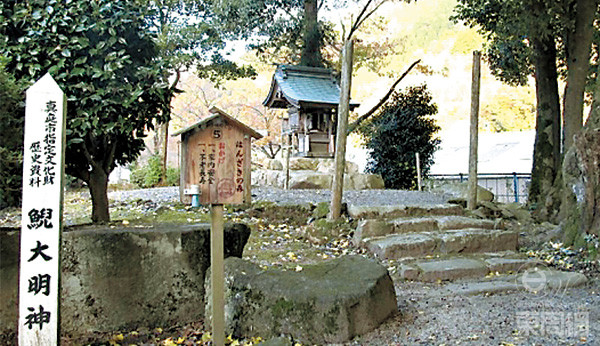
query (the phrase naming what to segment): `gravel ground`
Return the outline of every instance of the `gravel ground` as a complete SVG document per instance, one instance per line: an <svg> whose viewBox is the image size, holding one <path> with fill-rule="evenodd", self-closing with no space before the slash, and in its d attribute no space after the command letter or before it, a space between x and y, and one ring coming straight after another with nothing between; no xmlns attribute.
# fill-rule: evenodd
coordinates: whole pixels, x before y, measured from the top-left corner
<svg viewBox="0 0 600 346"><path fill-rule="evenodd" d="M376 330L353 340L350 345L456 345L460 344L477 345L600 345L600 283L595 278L584 287L569 289L563 292L555 291L535 293L524 291L494 294L483 294L471 296L444 294L443 285L395 281L400 313L386 322Z"/></svg>
<svg viewBox="0 0 600 346"><path fill-rule="evenodd" d="M373 206L386 205L408 205L441 204L448 202L449 196L425 192L394 190L361 190L359 191L345 191L343 197L343 201L351 205ZM331 197L331 190L287 190L269 187L253 187L252 190L253 201L271 201L280 204L298 204L326 202L330 201ZM117 191L109 193L109 198L115 200L126 200L139 198L157 201L177 201L179 197L179 187L164 187L160 188L120 191Z"/></svg>
<svg viewBox="0 0 600 346"><path fill-rule="evenodd" d="M561 291L553 291L536 293L524 291L466 296L448 293L444 288L445 284L429 284L405 281L393 276L398 299L399 312L374 331L353 340L349 345L455 345L459 344L480 345L600 345L600 275L591 276L587 286ZM447 202L447 197L428 193L386 190L345 191L344 202L361 205L389 205L438 204ZM331 191L317 190L284 190L272 188L258 187L253 189L253 200L272 201L281 204L299 204L329 201ZM173 187L155 189L111 192L109 197L114 200L125 200L139 198L157 201L178 201L178 189Z"/></svg>

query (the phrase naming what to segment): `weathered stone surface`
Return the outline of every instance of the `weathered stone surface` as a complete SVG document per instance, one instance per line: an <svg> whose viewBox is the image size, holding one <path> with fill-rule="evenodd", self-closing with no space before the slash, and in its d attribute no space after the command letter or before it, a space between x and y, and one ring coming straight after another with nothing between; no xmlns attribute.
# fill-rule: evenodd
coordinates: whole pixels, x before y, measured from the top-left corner
<svg viewBox="0 0 600 346"><path fill-rule="evenodd" d="M291 176L289 184L290 189L330 189L332 182L332 175L323 174L312 172L298 172Z"/></svg>
<svg viewBox="0 0 600 346"><path fill-rule="evenodd" d="M350 190L357 190L380 189L384 189L385 185L383 180L381 176L377 174L363 174L356 173L347 175L344 179L346 182L346 177L350 183L349 183L347 187L345 182L345 189Z"/></svg>
<svg viewBox="0 0 600 346"><path fill-rule="evenodd" d="M367 206L353 205L349 205L349 215L357 219L393 218L413 216L421 216L425 215L429 216L434 215L463 215L464 209L460 206L452 204L441 204L437 205L410 206L400 205Z"/></svg>
<svg viewBox="0 0 600 346"><path fill-rule="evenodd" d="M227 333L231 333L237 336L259 336L266 338L287 335L300 342L312 344L341 343L375 328L398 309L393 284L385 268L374 261L358 256L347 256L304 268L301 272L274 270L262 270L256 265L247 261L231 257L225 261L226 299L225 313ZM209 322L212 309L210 305L210 280L207 280L207 314Z"/></svg>
<svg viewBox="0 0 600 346"><path fill-rule="evenodd" d="M290 167L289 165L290 170L305 170L316 171L318 165L320 161L319 159L305 158L290 158Z"/></svg>
<svg viewBox="0 0 600 346"><path fill-rule="evenodd" d="M434 282L438 280L454 280L458 278L472 277L485 276L489 271L485 264L478 260L462 258L454 258L456 259L451 259L435 261L424 261L415 263L414 266L420 270L419 279L420 281Z"/></svg>
<svg viewBox="0 0 600 346"><path fill-rule="evenodd" d="M575 272L568 272L544 269L537 270L537 267L524 272L517 278L516 282L526 290L538 292L544 290L558 290L581 286L588 282L587 277L583 274Z"/></svg>
<svg viewBox="0 0 600 346"><path fill-rule="evenodd" d="M265 159L264 164L266 169L273 170L277 170L279 171L284 169L283 165L280 160L274 159Z"/></svg>
<svg viewBox="0 0 600 346"><path fill-rule="evenodd" d="M438 225L438 229L443 230L452 230L472 228L487 229L496 229L503 228L503 224L493 221L494 220L477 219L461 216L443 216L434 218Z"/></svg>
<svg viewBox="0 0 600 346"><path fill-rule="evenodd" d="M524 270L534 267L540 263L536 260L528 259L502 258L490 258L485 260L486 263L491 272L495 272L504 273L512 271L513 272L521 272Z"/></svg>
<svg viewBox="0 0 600 346"><path fill-rule="evenodd" d="M311 171L294 171L290 176L290 189L331 189L333 178L333 174L322 173ZM359 190L383 188L383 181L380 176L354 173L356 174L347 174L344 179L344 190ZM281 180L281 188L283 185L283 179L277 179L277 183ZM284 173L278 172L282 175Z"/></svg>
<svg viewBox="0 0 600 346"><path fill-rule="evenodd" d="M450 284L445 287L445 290L451 295L474 295L490 293L497 293L513 291L519 290L523 287L514 282L501 281L497 280L498 281L491 281L473 282L454 284Z"/></svg>
<svg viewBox="0 0 600 346"><path fill-rule="evenodd" d="M182 323L196 321L204 317L204 274L210 263L210 225L162 225L149 229L130 228L118 229L99 226L77 227L63 232L61 313L61 331L75 334L90 331L112 331L122 329L134 329L139 326L162 326L172 323ZM0 232L1 255L0 278L2 282L0 289L0 332L15 328L17 315L17 288L18 230L10 232ZM241 256L251 230L242 224L225 226L225 256Z"/></svg>
<svg viewBox="0 0 600 346"><path fill-rule="evenodd" d="M432 191L438 192L450 195L457 199L467 200L468 196L468 182L464 182L460 183L451 183L443 184L437 187ZM493 201L494 197L492 192L478 185L477 190L477 201Z"/></svg>
<svg viewBox="0 0 600 346"><path fill-rule="evenodd" d="M364 244L369 251L382 259L396 259L406 257L415 257L428 255L434 253L439 245L439 239L429 233L406 233L408 234L396 235L390 235L386 237L367 240Z"/></svg>
<svg viewBox="0 0 600 346"><path fill-rule="evenodd" d="M332 157L331 159L323 159L318 162L316 169L317 172L326 173L331 174L335 172L335 161ZM346 174L350 173L351 174L359 172L359 168L357 164L346 160L345 165L345 172Z"/></svg>
<svg viewBox="0 0 600 346"><path fill-rule="evenodd" d="M363 236L362 240L354 239L353 242L366 248L371 252L381 258L388 259L397 259L405 257L422 257L436 253L443 254L476 253L516 250L518 243L518 233L513 231L499 230L467 229L469 230L452 230L441 232L418 232L399 234L392 234L382 237L367 238Z"/></svg>
<svg viewBox="0 0 600 346"><path fill-rule="evenodd" d="M19 232L17 229L5 228L0 228L0 333L11 330L16 331L18 304L18 274L19 252Z"/></svg>
<svg viewBox="0 0 600 346"><path fill-rule="evenodd" d="M359 246L363 239L374 237L378 237L387 235L393 233L394 229L393 225L386 221L382 220L370 219L360 221L354 233L353 239L353 243L355 246Z"/></svg>
<svg viewBox="0 0 600 346"><path fill-rule="evenodd" d="M518 245L518 233L513 231L496 230L468 229L466 230L451 230L438 234L441 240L439 250L440 252L449 254L454 253L492 252L497 251L516 250Z"/></svg>

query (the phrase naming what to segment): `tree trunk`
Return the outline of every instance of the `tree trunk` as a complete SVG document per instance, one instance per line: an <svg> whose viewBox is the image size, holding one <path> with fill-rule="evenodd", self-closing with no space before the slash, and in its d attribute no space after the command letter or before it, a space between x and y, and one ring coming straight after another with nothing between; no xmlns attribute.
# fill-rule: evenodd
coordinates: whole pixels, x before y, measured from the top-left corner
<svg viewBox="0 0 600 346"><path fill-rule="evenodd" d="M583 130L574 136L573 144L566 153L562 170L563 180L561 214L562 219L561 228L564 232L564 243L569 246L573 245L577 248L585 247L586 243L584 237L586 233L600 235L600 164L600 107L600 78L597 78L595 94L590 115Z"/></svg>
<svg viewBox="0 0 600 346"><path fill-rule="evenodd" d="M575 3L575 24L572 30L568 31L566 37L567 79L565 90L563 111L564 133L564 144L565 152L573 143L573 136L580 131L582 127L583 111L583 102L586 80L588 73L593 33L593 22L596 11L597 1L589 0L577 0Z"/></svg>
<svg viewBox="0 0 600 346"><path fill-rule="evenodd" d="M536 216L542 219L547 220L554 215L558 205L552 195L554 182L560 169L560 130L561 126L560 117L560 105L557 79L556 50L553 38L533 39L537 106L536 135L534 146L532 177L529 193L529 204L535 207Z"/></svg>
<svg viewBox="0 0 600 346"><path fill-rule="evenodd" d="M305 0L304 5L304 19L303 42L303 49L302 49L300 65L316 67L323 67L323 58L321 54L322 36L318 22L318 0Z"/></svg>
<svg viewBox="0 0 600 346"><path fill-rule="evenodd" d="M108 181L108 174L101 169L93 168L89 173L89 180L87 181L91 195L92 201L92 221L95 223L104 223L110 221L109 210L109 205L107 193Z"/></svg>
<svg viewBox="0 0 600 346"><path fill-rule="evenodd" d="M333 221L341 216L341 208L343 193L343 186L345 166L345 160L347 136L347 132L352 75L353 51L353 38L345 42L342 57L342 67L340 101L338 108L337 133L335 150L335 171L332 186L332 197L330 207L330 212L329 219Z"/></svg>

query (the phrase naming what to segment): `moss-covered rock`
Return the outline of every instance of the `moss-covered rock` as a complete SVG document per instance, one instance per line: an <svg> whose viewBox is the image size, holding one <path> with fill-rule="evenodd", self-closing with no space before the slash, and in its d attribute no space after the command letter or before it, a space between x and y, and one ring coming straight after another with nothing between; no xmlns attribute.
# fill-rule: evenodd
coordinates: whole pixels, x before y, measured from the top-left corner
<svg viewBox="0 0 600 346"><path fill-rule="evenodd" d="M245 260L230 258L225 261L226 300L225 307L226 331L240 337L260 336L266 339L282 335L292 336L294 340L310 344L341 343L374 329L397 310L396 298L393 284L385 267L371 260L358 256L348 256L305 267L301 272L294 272L278 270L263 270L258 266ZM206 280L207 324L212 315L210 280Z"/></svg>
<svg viewBox="0 0 600 346"><path fill-rule="evenodd" d="M61 289L61 328L63 332L77 335L86 332L104 332L127 329L135 329L141 326L154 327L177 323L187 323L200 320L204 317L204 279L206 270L210 265L210 225L204 224L187 225L159 224L141 228L112 228L108 226L91 226L68 228L62 235L61 271L62 275ZM19 229L0 228L0 333L14 331L17 314L17 289ZM225 256L242 256L243 249L250 235L250 230L245 224L226 224L224 232Z"/></svg>

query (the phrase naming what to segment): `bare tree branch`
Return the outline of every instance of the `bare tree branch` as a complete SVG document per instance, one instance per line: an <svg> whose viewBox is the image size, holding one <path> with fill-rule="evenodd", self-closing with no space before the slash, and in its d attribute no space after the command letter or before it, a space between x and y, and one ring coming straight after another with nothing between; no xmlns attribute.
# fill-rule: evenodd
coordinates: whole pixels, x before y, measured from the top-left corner
<svg viewBox="0 0 600 346"><path fill-rule="evenodd" d="M411 64L409 68L397 79L383 98L381 98L379 102L372 108L367 112L360 116L352 123L348 127L347 133L350 133L355 130L360 124L374 113L385 103L392 94L396 87L417 64L422 61L419 59Z"/></svg>

